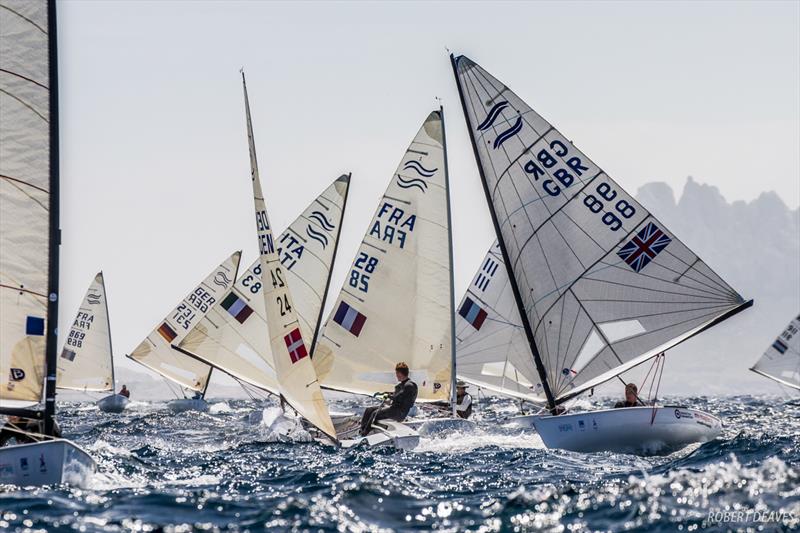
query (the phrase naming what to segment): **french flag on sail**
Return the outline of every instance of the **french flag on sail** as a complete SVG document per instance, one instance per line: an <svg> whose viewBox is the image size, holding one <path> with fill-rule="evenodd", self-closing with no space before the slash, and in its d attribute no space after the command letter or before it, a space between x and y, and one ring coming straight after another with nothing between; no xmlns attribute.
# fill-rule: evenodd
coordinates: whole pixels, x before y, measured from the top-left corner
<svg viewBox="0 0 800 533"><path fill-rule="evenodd" d="M296 328L287 335L283 337L292 362L293 364L297 362L308 355L308 353L303 341L299 328Z"/></svg>
<svg viewBox="0 0 800 533"><path fill-rule="evenodd" d="M487 316L487 312L467 296L458 313L473 326L476 330L480 330Z"/></svg>
<svg viewBox="0 0 800 533"><path fill-rule="evenodd" d="M338 324L355 336L359 336L367 318L366 316L362 314L354 308L348 305L346 302L342 301L339 306L334 316L333 320Z"/></svg>
<svg viewBox="0 0 800 533"><path fill-rule="evenodd" d="M242 325L248 317L252 314L253 309L246 304L245 301L240 298L234 293L230 292L223 300L221 306Z"/></svg>

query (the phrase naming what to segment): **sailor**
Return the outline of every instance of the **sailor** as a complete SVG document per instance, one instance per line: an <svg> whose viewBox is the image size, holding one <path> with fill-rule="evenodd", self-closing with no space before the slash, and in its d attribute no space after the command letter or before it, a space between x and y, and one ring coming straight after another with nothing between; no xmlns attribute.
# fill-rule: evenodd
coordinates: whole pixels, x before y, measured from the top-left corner
<svg viewBox="0 0 800 533"><path fill-rule="evenodd" d="M615 404L613 408L623 408L630 407L643 406L646 404L640 400L638 396L638 388L636 384L632 383L627 383L625 389L625 401L620 401Z"/></svg>
<svg viewBox="0 0 800 533"><path fill-rule="evenodd" d="M123 384L121 389L118 394L127 398L130 398L130 392L125 384Z"/></svg>
<svg viewBox="0 0 800 533"><path fill-rule="evenodd" d="M470 394L466 392L467 384L463 381L459 380L456 385L456 412L459 417L463 419L468 419L472 413L472 399Z"/></svg>
<svg viewBox="0 0 800 533"><path fill-rule="evenodd" d="M461 418L466 419L470 417L472 413L472 400L471 395L466 392L467 384L463 381L459 380L456 385L456 414ZM442 401L432 404L440 409L448 410L452 407L449 402L440 402Z"/></svg>
<svg viewBox="0 0 800 533"><path fill-rule="evenodd" d="M390 419L401 422L405 419L416 400L418 391L417 385L409 379L409 368L407 364L403 362L398 362L395 368L395 374L399 383L396 385L393 393L384 393L385 400L391 400L390 405L385 407L381 406L374 406L366 409L362 418L361 425L361 435L366 436L371 429L373 423L379 420L386 419Z"/></svg>

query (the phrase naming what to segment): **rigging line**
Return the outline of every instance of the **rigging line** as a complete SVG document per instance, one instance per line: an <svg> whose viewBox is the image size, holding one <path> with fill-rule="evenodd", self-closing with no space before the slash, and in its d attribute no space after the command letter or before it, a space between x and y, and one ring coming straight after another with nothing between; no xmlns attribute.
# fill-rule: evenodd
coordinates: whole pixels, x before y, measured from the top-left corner
<svg viewBox="0 0 800 533"><path fill-rule="evenodd" d="M653 407L651 417L651 425L653 425L657 412L656 403L659 387L660 389L661 378L665 364L665 355L663 352L657 357L657 361L661 359L661 364L660 371L658 377L658 384L655 392L656 398L653 399ZM654 373L653 381L655 382L655 375Z"/></svg>
<svg viewBox="0 0 800 533"><path fill-rule="evenodd" d="M25 185L38 190L46 194L49 194L49 191L43 188L21 179L15 178L5 175L0 174L0 178L8 180Z"/></svg>
<svg viewBox="0 0 800 533"><path fill-rule="evenodd" d="M567 347L563 353L563 356L559 356L557 359L557 364L555 368L564 368L566 364L566 360L567 356L570 352L571 345L575 335L575 327L577 326L580 315L580 308L576 307L575 310L575 314L574 318L572 322L572 326L569 337L569 341ZM591 333L591 329L585 338L583 343L581 343L581 347L585 343ZM563 331L563 327L559 329ZM576 360L578 355L576 354ZM559 335L561 332L559 330ZM556 376L552 376L555 378ZM573 362L574 365L574 359Z"/></svg>

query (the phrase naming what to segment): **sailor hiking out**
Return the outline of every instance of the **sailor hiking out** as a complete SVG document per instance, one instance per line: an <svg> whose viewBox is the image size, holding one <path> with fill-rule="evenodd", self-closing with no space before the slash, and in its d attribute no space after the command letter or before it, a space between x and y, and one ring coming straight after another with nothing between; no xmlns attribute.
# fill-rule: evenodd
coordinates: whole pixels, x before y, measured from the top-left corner
<svg viewBox="0 0 800 533"><path fill-rule="evenodd" d="M416 400L418 391L417 384L409 379L409 367L405 362L399 362L395 368L395 372L398 382L393 393L384 393L383 396L386 401L391 401L390 406L375 406L367 408L363 415L361 423L361 435L366 437L369 433L374 422L384 419L390 419L401 422L405 419Z"/></svg>

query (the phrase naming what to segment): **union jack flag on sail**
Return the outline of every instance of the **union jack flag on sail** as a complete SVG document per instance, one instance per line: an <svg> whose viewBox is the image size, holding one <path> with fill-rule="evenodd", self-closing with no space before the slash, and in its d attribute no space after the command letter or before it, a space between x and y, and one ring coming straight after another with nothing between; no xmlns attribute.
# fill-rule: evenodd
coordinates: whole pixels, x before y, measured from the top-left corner
<svg viewBox="0 0 800 533"><path fill-rule="evenodd" d="M650 222L616 253L617 255L627 263L635 272L639 272L659 254L673 240L652 222Z"/></svg>

